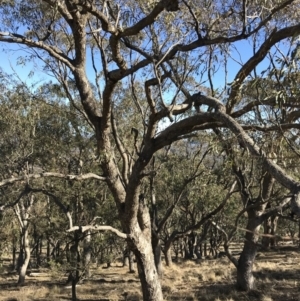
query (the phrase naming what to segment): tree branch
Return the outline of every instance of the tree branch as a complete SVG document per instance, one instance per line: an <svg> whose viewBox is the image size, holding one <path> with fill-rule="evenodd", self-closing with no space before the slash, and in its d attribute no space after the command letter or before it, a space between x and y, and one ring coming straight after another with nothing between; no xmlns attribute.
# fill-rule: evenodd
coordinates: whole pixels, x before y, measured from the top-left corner
<svg viewBox="0 0 300 301"><path fill-rule="evenodd" d="M232 254L229 248L229 245L230 239L228 239L228 235L224 229L218 225L214 221L210 221L211 225L212 225L222 233L225 239L224 245L224 250L229 260L233 263L236 268L238 267L238 261Z"/></svg>
<svg viewBox="0 0 300 301"><path fill-rule="evenodd" d="M89 179L94 179L102 181L106 181L106 178L93 173L89 173L80 175L65 174L53 172L45 172L41 173L35 174L30 174L18 177L14 177L9 179L6 179L0 182L0 187L1 187L18 182L23 181L25 181L29 179L34 179L50 177L55 178L61 178L69 180L79 181Z"/></svg>
<svg viewBox="0 0 300 301"><path fill-rule="evenodd" d="M16 200L11 203L5 204L0 206L0 212L6 210L4 209L9 208L15 206L21 199L21 198L31 192L30 191L30 190L27 185L26 185L25 189L21 192Z"/></svg>
<svg viewBox="0 0 300 301"><path fill-rule="evenodd" d="M79 230L82 232L89 231L87 230L104 231L108 231L112 232L118 236L119 237L125 239L130 238L130 235L122 232L117 229L110 226L98 225L88 225L86 226L74 226L67 230L67 232L71 232Z"/></svg>
<svg viewBox="0 0 300 301"><path fill-rule="evenodd" d="M29 191L36 193L42 193L52 198L55 203L66 215L68 219L69 223L69 228L72 228L73 226L73 222L71 214L68 208L63 204L59 198L50 192L44 189L37 189L29 187Z"/></svg>
<svg viewBox="0 0 300 301"><path fill-rule="evenodd" d="M206 215L199 221L193 225L192 225L188 227L183 231L174 231L171 235L169 239L169 240L173 240L172 241L177 238L182 237L188 234L192 231L198 229L206 222L223 209L229 199L233 193L235 193L234 189L236 185L237 181L234 181L226 195L223 200L216 209L215 209Z"/></svg>
<svg viewBox="0 0 300 301"><path fill-rule="evenodd" d="M193 96L195 98L195 102L199 102L199 104L205 104L216 110L215 113L211 113L215 120L221 121L224 125L234 133L241 144L250 151L252 155L260 157L266 169L280 184L289 189L296 194L300 193L300 183L294 179L289 175L278 165L271 159L269 159L265 153L257 146L251 137L247 134L239 123L234 119L230 115L226 114L226 108L220 101L215 98L207 96L202 95L198 93Z"/></svg>
<svg viewBox="0 0 300 301"><path fill-rule="evenodd" d="M17 44L21 44L25 45L29 47L34 47L40 49L45 50L49 55L65 64L72 70L74 70L73 60L72 60L65 54L59 49L53 46L47 45L44 43L40 41L35 41L27 38L21 35L8 32L0 32L0 42L4 42Z"/></svg>
<svg viewBox="0 0 300 301"><path fill-rule="evenodd" d="M265 220L275 214L281 212L286 205L289 204L292 199L292 197L286 197L280 204L273 208L268 209L265 213L264 213L258 218L262 221L261 222Z"/></svg>
<svg viewBox="0 0 300 301"><path fill-rule="evenodd" d="M236 104L239 100L240 88L245 79L254 69L265 57L271 48L277 43L286 38L296 36L294 35L300 34L300 24L293 26L287 27L278 31L277 32L276 27L267 39L261 46L257 52L244 64L237 74L234 80L232 85L230 94L228 98L227 108L227 112L231 112Z"/></svg>

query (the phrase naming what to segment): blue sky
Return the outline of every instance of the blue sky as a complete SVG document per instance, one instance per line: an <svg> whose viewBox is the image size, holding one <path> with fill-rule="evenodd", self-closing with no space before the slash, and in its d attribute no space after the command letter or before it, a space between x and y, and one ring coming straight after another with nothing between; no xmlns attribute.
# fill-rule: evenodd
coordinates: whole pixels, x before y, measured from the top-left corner
<svg viewBox="0 0 300 301"><path fill-rule="evenodd" d="M21 56L26 54L25 48L23 46L7 43L0 43L1 68L7 73L11 74L15 72L21 80L29 85L33 83L41 83L44 81L54 80L53 78L43 72L38 60L35 60L35 62L27 62L24 64L19 64L17 59ZM245 62L253 55L253 51L251 46L248 41L242 41L235 43L237 50L240 52L232 51L232 55L239 61ZM236 62L230 59L228 67L228 82L232 82L236 74L241 66ZM221 68L219 72L215 75L213 80L214 82L215 88L220 87L224 87L224 70ZM266 61L260 64L258 68L258 72L261 72L267 66ZM93 72L90 65L87 70L91 70L91 75ZM94 80L94 75L92 75L90 80Z"/></svg>
<svg viewBox="0 0 300 301"><path fill-rule="evenodd" d="M19 45L7 43L0 43L0 65L3 71L9 74L16 73L21 80L29 85L32 83L47 81L50 79L47 75L37 68L36 64L38 61L36 63L30 62L23 64L18 63L20 57L26 55L26 52Z"/></svg>

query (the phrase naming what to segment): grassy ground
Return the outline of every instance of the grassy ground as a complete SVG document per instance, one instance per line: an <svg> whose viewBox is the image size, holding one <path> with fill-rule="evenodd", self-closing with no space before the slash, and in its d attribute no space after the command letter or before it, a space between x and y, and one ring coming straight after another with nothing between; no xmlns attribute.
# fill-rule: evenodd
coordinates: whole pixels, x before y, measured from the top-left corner
<svg viewBox="0 0 300 301"><path fill-rule="evenodd" d="M259 253L255 266L256 289L248 293L237 291L235 287L235 269L226 258L210 260L204 260L200 262L191 261L177 263L171 268L164 268L164 275L162 283L165 300L192 301L246 301L250 300L265 301L290 301L295 300L300 301L300 253L297 249L281 250ZM123 268L120 264L115 264L109 269L101 267L93 270L93 275L90 280L86 280L77 287L79 301L107 301L120 300L135 301L142 300L139 281L137 275L128 273L127 267ZM70 300L71 294L71 288L65 286L66 277L61 274L44 270L42 274L27 277L25 287L16 287L17 275L8 273L3 266L0 276L0 300L11 301Z"/></svg>

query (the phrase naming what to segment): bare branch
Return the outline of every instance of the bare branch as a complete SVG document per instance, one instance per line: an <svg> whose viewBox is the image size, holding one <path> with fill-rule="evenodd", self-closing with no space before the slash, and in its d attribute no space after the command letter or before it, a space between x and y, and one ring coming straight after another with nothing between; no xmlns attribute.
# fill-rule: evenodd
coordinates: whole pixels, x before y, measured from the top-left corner
<svg viewBox="0 0 300 301"><path fill-rule="evenodd" d="M29 39L24 36L21 35L8 32L0 32L0 42L5 42L10 43L21 44L25 45L29 47L33 47L44 50L51 56L67 65L71 70L74 70L73 60L72 60L65 54L59 49L53 46L47 45L41 41L36 41Z"/></svg>
<svg viewBox="0 0 300 301"><path fill-rule="evenodd" d="M84 232L89 230L100 231L109 231L114 233L115 234L119 237L125 239L130 238L130 235L122 232L117 229L110 226L100 225L88 225L86 226L74 226L67 230L67 232L71 232L81 230L79 231Z"/></svg>
<svg viewBox="0 0 300 301"><path fill-rule="evenodd" d="M89 179L94 179L102 181L106 181L106 178L93 173L89 173L80 175L65 174L53 172L41 172L43 173L30 174L18 177L14 177L9 179L6 179L0 182L0 187L1 187L18 182L25 181L29 179L34 179L50 177L55 178L61 178L69 180L79 181Z"/></svg>

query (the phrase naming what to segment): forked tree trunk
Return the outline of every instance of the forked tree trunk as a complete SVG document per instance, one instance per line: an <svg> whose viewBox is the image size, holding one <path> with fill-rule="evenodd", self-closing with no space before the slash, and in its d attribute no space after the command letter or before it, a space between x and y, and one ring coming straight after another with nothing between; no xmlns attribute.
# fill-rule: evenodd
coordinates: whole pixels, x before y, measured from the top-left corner
<svg viewBox="0 0 300 301"><path fill-rule="evenodd" d="M259 218L255 216L255 213L248 213L248 218L247 231L245 237L245 241L243 249L238 262L237 271L237 285L238 289L245 291L253 290L254 284L253 267L257 251L257 246L258 236L257 234L260 228L261 224Z"/></svg>

